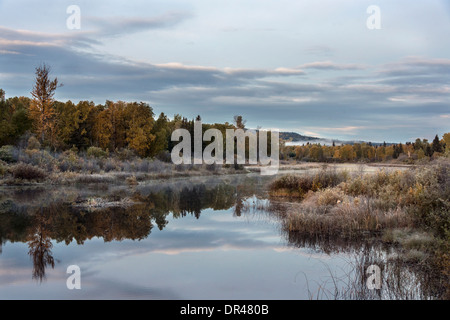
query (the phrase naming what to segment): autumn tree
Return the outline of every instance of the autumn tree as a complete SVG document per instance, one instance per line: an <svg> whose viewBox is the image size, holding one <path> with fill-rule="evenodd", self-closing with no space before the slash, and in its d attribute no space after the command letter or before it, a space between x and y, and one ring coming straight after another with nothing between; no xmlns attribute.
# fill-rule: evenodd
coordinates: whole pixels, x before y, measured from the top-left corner
<svg viewBox="0 0 450 320"><path fill-rule="evenodd" d="M443 136L442 141L443 139L443 143L445 147L446 151L450 151L450 133L445 133Z"/></svg>
<svg viewBox="0 0 450 320"><path fill-rule="evenodd" d="M92 134L93 136L94 146L101 147L99 148L105 149L109 148L111 138L112 134L111 111L103 106L98 106L94 121Z"/></svg>
<svg viewBox="0 0 450 320"><path fill-rule="evenodd" d="M126 110L126 141L128 144L128 148L135 150L137 154L143 157L148 155L151 143L153 143L155 136L152 132L152 130L154 123L154 114L152 108L148 104L142 103L136 103L128 104Z"/></svg>
<svg viewBox="0 0 450 320"><path fill-rule="evenodd" d="M40 138L42 143L47 143L54 147L55 143L56 133L54 103L54 95L57 88L61 86L59 83L57 78L50 79L50 67L44 64L36 68L35 75L36 73L35 83L31 92L33 99L30 106L30 115L34 122L36 132Z"/></svg>

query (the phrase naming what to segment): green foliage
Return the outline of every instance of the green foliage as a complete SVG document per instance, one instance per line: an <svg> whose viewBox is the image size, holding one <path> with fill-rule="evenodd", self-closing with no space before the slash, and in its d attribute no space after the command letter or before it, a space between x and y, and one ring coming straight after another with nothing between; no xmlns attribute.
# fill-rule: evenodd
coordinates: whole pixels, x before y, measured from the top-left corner
<svg viewBox="0 0 450 320"><path fill-rule="evenodd" d="M24 133L31 129L32 123L28 113L30 102L29 98L22 97L18 98L16 97L5 100L4 91L1 89L0 106L0 145L11 144L15 144Z"/></svg>

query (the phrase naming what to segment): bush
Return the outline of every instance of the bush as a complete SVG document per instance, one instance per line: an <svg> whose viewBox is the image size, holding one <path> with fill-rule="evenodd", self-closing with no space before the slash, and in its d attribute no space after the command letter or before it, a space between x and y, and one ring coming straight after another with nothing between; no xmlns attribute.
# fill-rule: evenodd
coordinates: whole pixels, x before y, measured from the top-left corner
<svg viewBox="0 0 450 320"><path fill-rule="evenodd" d="M22 163L21 163L14 166L11 171L12 171L13 177L17 179L30 180L37 180L37 181L45 179L47 175L43 170L37 167L28 164Z"/></svg>
<svg viewBox="0 0 450 320"><path fill-rule="evenodd" d="M89 147L87 150L87 154L89 157L100 158L105 158L108 154L109 153L100 148L96 147Z"/></svg>
<svg viewBox="0 0 450 320"><path fill-rule="evenodd" d="M136 155L135 151L127 148L123 148L125 149L121 149L120 151L116 150L115 153L117 157L118 158L123 161L126 160L131 160L135 158L136 156Z"/></svg>
<svg viewBox="0 0 450 320"><path fill-rule="evenodd" d="M41 145L37 138L33 136L32 136L28 139L27 148L29 150L39 150L41 147Z"/></svg>
<svg viewBox="0 0 450 320"><path fill-rule="evenodd" d="M97 160L86 160L88 161L84 161L82 165L82 171L85 172L94 173L98 173L102 170L101 169L99 165L96 161Z"/></svg>
<svg viewBox="0 0 450 320"><path fill-rule="evenodd" d="M5 174L7 169L6 170L6 166L5 166L3 161L0 161L0 176L3 176Z"/></svg>
<svg viewBox="0 0 450 320"><path fill-rule="evenodd" d="M81 170L81 169L83 165L84 161L82 158L78 157L76 153L75 154L72 150L68 150L64 152L59 156L58 166L59 168L62 172L73 171Z"/></svg>
<svg viewBox="0 0 450 320"><path fill-rule="evenodd" d="M102 167L105 172L118 171L119 171L118 166L115 160L110 158L108 158L103 164L102 162Z"/></svg>
<svg viewBox="0 0 450 320"><path fill-rule="evenodd" d="M156 155L156 159L161 161L163 162L170 163L172 162L171 153L168 151L162 151Z"/></svg>
<svg viewBox="0 0 450 320"><path fill-rule="evenodd" d="M131 176L131 177L126 178L126 182L129 186L133 186L138 185L138 184L137 180L135 176Z"/></svg>
<svg viewBox="0 0 450 320"><path fill-rule="evenodd" d="M14 147L9 145L5 145L0 148L0 160L10 163L15 162L16 160L14 156Z"/></svg>
<svg viewBox="0 0 450 320"><path fill-rule="evenodd" d="M345 196L343 192L339 189L335 188L329 188L331 189L326 189L318 191L317 200L317 204L323 206L332 206L342 202L344 200Z"/></svg>
<svg viewBox="0 0 450 320"><path fill-rule="evenodd" d="M19 159L19 161L24 163L31 164L37 166L41 168L45 168L49 172L53 170L56 163L57 162L55 158L46 150L25 150L25 153L22 153Z"/></svg>

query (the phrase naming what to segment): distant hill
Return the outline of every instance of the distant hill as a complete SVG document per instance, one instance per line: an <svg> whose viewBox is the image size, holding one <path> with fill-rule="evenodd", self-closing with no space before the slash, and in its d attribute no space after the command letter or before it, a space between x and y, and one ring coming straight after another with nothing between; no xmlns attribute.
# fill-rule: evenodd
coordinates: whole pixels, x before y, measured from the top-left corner
<svg viewBox="0 0 450 320"><path fill-rule="evenodd" d="M279 135L280 138L287 141L297 142L300 141L310 141L319 140L321 139L316 137L306 136L302 135L295 132L280 132Z"/></svg>
<svg viewBox="0 0 450 320"><path fill-rule="evenodd" d="M351 145L359 143L369 143L375 146L380 146L384 144L379 142L374 142L362 141L352 140L346 141L337 139L321 138L302 135L295 132L280 132L279 135L282 140L288 141L290 145L299 145L309 143L307 142L314 144L331 145L334 143L338 145L350 144ZM391 145L394 143L388 143L385 145Z"/></svg>

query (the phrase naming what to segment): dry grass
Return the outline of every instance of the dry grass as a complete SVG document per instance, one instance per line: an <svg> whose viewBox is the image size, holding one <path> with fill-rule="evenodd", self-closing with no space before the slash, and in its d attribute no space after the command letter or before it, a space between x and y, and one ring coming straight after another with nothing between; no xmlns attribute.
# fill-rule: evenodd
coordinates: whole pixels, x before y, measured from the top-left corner
<svg viewBox="0 0 450 320"><path fill-rule="evenodd" d="M448 161L441 160L432 166L406 171L381 171L371 174L359 174L352 176L324 170L314 175L292 176L284 176L274 181L270 187L271 196L283 194L301 197L302 203L292 203L285 222L287 230L301 232L313 235L321 234L334 235L340 234L347 237L352 237L365 233L377 232L385 229L423 227L427 233L433 233L448 241L450 234L450 201L450 165ZM414 238L408 240L412 245Z"/></svg>

